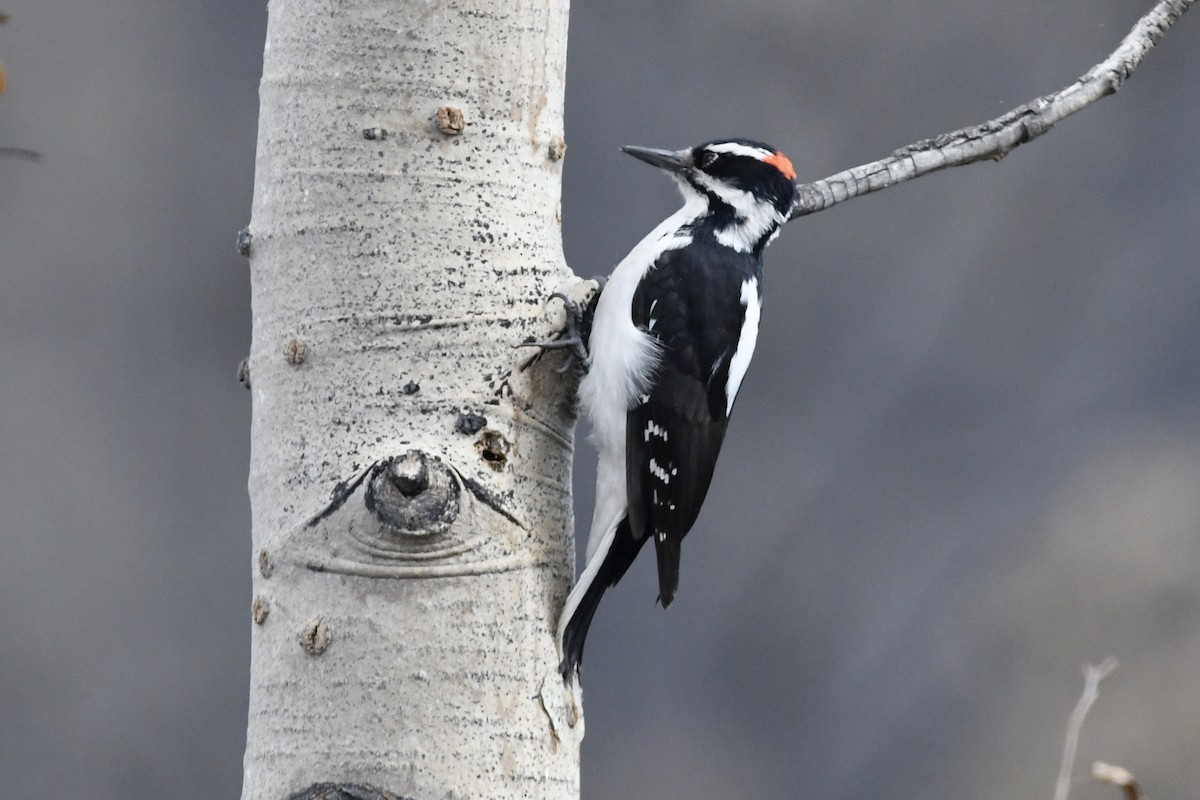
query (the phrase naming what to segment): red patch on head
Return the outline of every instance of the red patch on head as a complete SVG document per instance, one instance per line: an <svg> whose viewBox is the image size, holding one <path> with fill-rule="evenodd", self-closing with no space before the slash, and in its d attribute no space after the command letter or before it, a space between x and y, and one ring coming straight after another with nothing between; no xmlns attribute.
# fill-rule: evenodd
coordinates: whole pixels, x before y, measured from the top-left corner
<svg viewBox="0 0 1200 800"><path fill-rule="evenodd" d="M765 163L770 164L774 166L786 177L790 180L794 180L797 175L790 160L781 151L777 151L772 155L761 160Z"/></svg>

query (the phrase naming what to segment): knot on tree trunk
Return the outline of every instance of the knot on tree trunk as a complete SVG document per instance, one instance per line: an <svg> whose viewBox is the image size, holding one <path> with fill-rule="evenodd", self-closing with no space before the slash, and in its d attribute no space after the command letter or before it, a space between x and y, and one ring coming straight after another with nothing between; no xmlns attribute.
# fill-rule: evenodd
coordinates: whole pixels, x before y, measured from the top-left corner
<svg viewBox="0 0 1200 800"><path fill-rule="evenodd" d="M415 449L377 460L336 485L326 506L283 536L272 553L272 559L311 572L330 572L377 578L425 578L507 571L535 564L537 550L530 547L530 527L516 508L502 468L512 444L500 432L489 429L475 446L490 469L472 476L443 458Z"/></svg>
<svg viewBox="0 0 1200 800"><path fill-rule="evenodd" d="M303 790L289 795L287 800L407 800L402 796L394 793L368 784L351 784L319 783L314 784Z"/></svg>
<svg viewBox="0 0 1200 800"><path fill-rule="evenodd" d="M444 463L417 450L410 450L402 455L386 459L375 466L366 490L365 503L367 508L384 527L397 536L429 536L445 532L458 516L460 490L454 475Z"/></svg>

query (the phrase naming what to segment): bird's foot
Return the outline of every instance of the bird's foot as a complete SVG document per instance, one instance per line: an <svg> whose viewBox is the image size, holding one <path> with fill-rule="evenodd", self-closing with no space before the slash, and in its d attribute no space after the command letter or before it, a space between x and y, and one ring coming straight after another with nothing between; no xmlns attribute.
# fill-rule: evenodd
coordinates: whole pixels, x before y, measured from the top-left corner
<svg viewBox="0 0 1200 800"><path fill-rule="evenodd" d="M536 347L540 351L522 366L522 371L537 362L547 351L566 350L568 355L555 371L561 375L576 367L586 371L588 359L587 341L590 335L591 324L597 302L605 282L604 278L597 278L580 282L576 285L584 284L586 291L578 301L563 291L554 291L548 299L559 299L563 304L565 319L561 329L549 340L540 341L531 339L520 343L516 347ZM585 286L593 283L595 288Z"/></svg>

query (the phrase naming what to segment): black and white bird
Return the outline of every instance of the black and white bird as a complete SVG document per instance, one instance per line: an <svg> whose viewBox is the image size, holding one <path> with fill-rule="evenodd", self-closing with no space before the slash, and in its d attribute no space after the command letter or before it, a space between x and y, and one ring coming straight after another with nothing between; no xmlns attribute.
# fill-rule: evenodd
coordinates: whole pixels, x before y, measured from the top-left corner
<svg viewBox="0 0 1200 800"><path fill-rule="evenodd" d="M667 172L679 185L685 205L661 223L616 266L596 304L588 345L587 371L579 386L580 403L590 420L599 454L595 509L588 540L586 567L568 598L558 628L562 675L570 682L577 675L586 634L603 593L623 576L647 540L653 538L658 566L659 601L665 609L678 588L681 541L694 524L710 483L732 409L755 347L761 310L763 248L777 236L796 200L793 165L781 152L758 141L731 138L676 151L625 146L624 152Z"/></svg>

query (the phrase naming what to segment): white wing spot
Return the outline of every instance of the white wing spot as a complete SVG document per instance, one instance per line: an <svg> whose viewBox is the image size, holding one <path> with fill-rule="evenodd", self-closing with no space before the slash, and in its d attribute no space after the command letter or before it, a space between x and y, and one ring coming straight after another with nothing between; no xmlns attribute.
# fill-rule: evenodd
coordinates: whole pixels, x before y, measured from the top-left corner
<svg viewBox="0 0 1200 800"><path fill-rule="evenodd" d="M667 439L667 431L652 420L648 420L644 433L644 441L649 442L651 435L662 438L665 442Z"/></svg>
<svg viewBox="0 0 1200 800"><path fill-rule="evenodd" d="M667 535L665 531L660 531L658 534L658 538L660 542L665 542L666 538Z"/></svg>
<svg viewBox="0 0 1200 800"><path fill-rule="evenodd" d="M669 485L670 481L670 476L667 471L658 465L655 459L651 458L648 467L652 475L664 483Z"/></svg>

